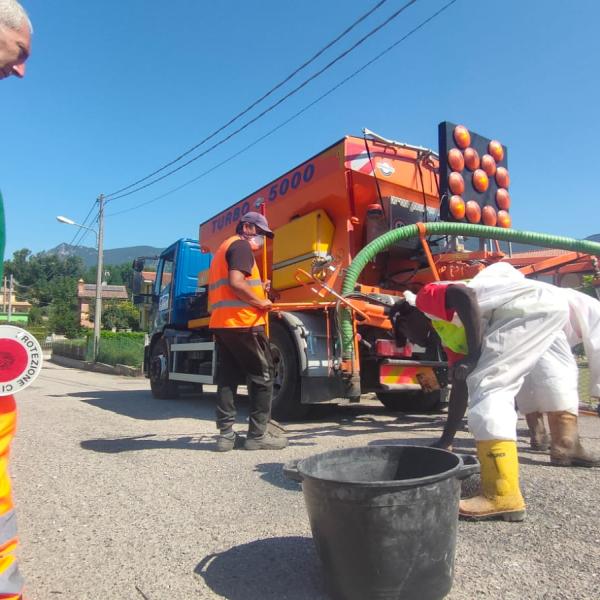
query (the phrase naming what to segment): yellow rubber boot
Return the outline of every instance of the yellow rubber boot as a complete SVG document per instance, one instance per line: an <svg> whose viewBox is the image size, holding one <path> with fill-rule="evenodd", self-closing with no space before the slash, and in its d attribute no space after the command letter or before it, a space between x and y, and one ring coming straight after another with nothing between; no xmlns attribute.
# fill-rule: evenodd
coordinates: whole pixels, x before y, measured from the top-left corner
<svg viewBox="0 0 600 600"><path fill-rule="evenodd" d="M525 517L525 504L519 486L519 469L516 442L503 440L477 441L477 452L479 461L483 495L460 501L459 510L459 517L474 520L482 520L500 518L506 521L522 521Z"/></svg>

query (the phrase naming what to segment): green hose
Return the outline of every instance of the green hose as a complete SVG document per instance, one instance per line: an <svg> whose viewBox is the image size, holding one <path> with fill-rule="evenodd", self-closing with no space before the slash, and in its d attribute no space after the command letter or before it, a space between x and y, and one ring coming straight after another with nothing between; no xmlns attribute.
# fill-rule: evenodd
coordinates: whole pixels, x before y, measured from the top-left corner
<svg viewBox="0 0 600 600"><path fill-rule="evenodd" d="M427 234L458 235L523 243L580 252L600 256L600 243L532 232L479 225L445 222L435 222L425 224ZM366 265L371 260L379 253L384 251L397 242L419 236L419 231L417 225L408 225L385 233L371 242L358 253L347 270L342 289L342 295L347 295L353 292L359 276ZM351 311L342 308L341 332L342 336L343 356L345 360L352 358L353 350L353 328Z"/></svg>

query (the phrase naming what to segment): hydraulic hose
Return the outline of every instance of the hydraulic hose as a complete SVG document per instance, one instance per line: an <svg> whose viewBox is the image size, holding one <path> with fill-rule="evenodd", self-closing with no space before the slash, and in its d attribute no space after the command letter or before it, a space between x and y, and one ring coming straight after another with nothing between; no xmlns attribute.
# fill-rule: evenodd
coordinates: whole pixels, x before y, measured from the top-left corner
<svg viewBox="0 0 600 600"><path fill-rule="evenodd" d="M532 245L562 249L600 256L600 243L587 240L578 240L570 238L533 232L470 224L445 222L435 222L431 223L410 225L389 231L372 241L358 253L348 268L342 288L342 295L347 295L353 292L359 276L366 265L379 253L386 250L396 242L419 236L419 226L425 229L426 234L458 235L524 243ZM353 328L351 312L347 309L342 309L342 317L341 326L343 358L347 360L353 357Z"/></svg>

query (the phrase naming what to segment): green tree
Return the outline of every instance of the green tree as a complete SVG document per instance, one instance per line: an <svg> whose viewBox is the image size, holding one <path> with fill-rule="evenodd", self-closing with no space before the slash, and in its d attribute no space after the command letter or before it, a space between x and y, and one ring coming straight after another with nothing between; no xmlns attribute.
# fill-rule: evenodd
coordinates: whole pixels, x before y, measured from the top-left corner
<svg viewBox="0 0 600 600"><path fill-rule="evenodd" d="M102 308L102 324L103 328L110 330L114 328L118 330L126 329L130 329L134 331L139 331L139 324L140 314L138 309L131 301L115 300L104 300ZM90 312L90 320L94 322L94 308Z"/></svg>
<svg viewBox="0 0 600 600"><path fill-rule="evenodd" d="M595 280L595 275L584 275L583 278L582 285L580 291L593 297L597 299L599 298L596 292L596 287L592 284Z"/></svg>
<svg viewBox="0 0 600 600"><path fill-rule="evenodd" d="M61 257L57 255L42 252L34 255L28 249L24 248L13 253L13 259L4 262L5 275L12 275L17 282L17 298L26 299L34 305L43 307L51 304L55 293L54 285L62 277L71 278L76 281L84 275L85 269L82 259L74 256Z"/></svg>
<svg viewBox="0 0 600 600"><path fill-rule="evenodd" d="M130 263L124 263L119 265L104 265L103 269L105 276L103 280L109 285L124 285L130 290L132 271L132 267ZM96 283L96 266L88 267L84 278L87 283Z"/></svg>
<svg viewBox="0 0 600 600"><path fill-rule="evenodd" d="M77 282L85 273L85 268L81 258L73 256L62 257L54 254L40 253L33 255L29 249L25 248L15 251L11 260L4 261L5 275L12 275L17 283L16 287L17 299L29 301L32 305L32 319L38 322L48 315L50 330L73 338L81 333L77 296Z"/></svg>
<svg viewBox="0 0 600 600"><path fill-rule="evenodd" d="M61 277L53 282L52 289L53 296L49 312L49 321L51 330L55 333L64 335L69 338L79 337L82 333L83 329L80 325L80 320L79 307L77 299L77 279L73 277Z"/></svg>
<svg viewBox="0 0 600 600"><path fill-rule="evenodd" d="M28 317L28 326L38 326L43 324L44 320L43 316L43 312L41 308L37 306L32 306L29 312Z"/></svg>

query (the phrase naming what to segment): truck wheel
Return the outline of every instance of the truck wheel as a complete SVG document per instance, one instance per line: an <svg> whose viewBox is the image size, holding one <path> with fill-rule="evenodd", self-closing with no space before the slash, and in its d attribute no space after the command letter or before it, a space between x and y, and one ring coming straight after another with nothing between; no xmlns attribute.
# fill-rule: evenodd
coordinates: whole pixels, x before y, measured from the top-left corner
<svg viewBox="0 0 600 600"><path fill-rule="evenodd" d="M441 401L441 394L440 390L428 393L425 393L420 390L405 390L407 391L378 392L377 397L386 408L395 412L414 412L419 413L432 412L439 408Z"/></svg>
<svg viewBox="0 0 600 600"><path fill-rule="evenodd" d="M161 337L153 346L151 354L151 359L149 371L150 379L150 384L153 397L159 399L174 399L178 397L179 393L178 384L168 380L168 353L166 341Z"/></svg>
<svg viewBox="0 0 600 600"><path fill-rule="evenodd" d="M274 418L284 421L302 419L308 412L309 406L300 404L300 382L297 353L293 343L285 327L277 323L272 323L270 329L270 342L275 371L272 408L272 414Z"/></svg>

